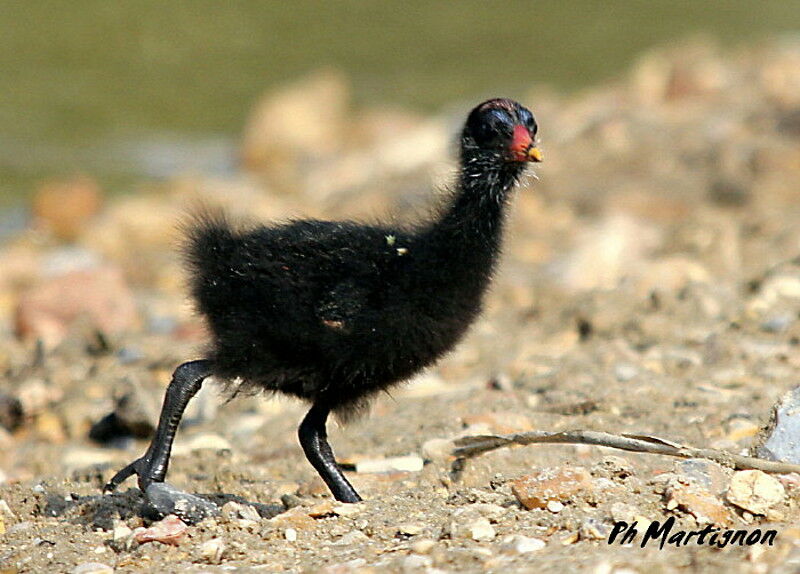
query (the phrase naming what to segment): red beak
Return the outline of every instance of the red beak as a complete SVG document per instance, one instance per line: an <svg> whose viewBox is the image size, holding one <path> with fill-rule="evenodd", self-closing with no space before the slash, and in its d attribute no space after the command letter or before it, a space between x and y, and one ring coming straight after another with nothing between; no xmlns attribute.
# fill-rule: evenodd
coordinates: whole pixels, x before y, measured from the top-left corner
<svg viewBox="0 0 800 574"><path fill-rule="evenodd" d="M510 146L510 150L515 161L526 162L542 162L542 155L539 149L535 147L532 140L528 129L521 125L515 125L512 142Z"/></svg>

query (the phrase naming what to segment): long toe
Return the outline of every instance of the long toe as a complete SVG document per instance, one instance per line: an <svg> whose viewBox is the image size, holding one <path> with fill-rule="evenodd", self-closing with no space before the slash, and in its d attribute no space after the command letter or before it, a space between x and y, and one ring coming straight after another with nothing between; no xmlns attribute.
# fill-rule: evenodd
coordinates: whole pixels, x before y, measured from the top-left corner
<svg viewBox="0 0 800 574"><path fill-rule="evenodd" d="M108 483L103 488L104 493L113 492L122 483L130 477L134 475L138 476L138 485L141 491L145 492L150 485L155 482L163 482L163 477L156 476L156 472L147 455L135 460L116 473Z"/></svg>
<svg viewBox="0 0 800 574"><path fill-rule="evenodd" d="M137 463L142 459L138 459L129 464L115 474L108 483L104 486L103 491L105 493L109 493L115 491L121 483L134 474L138 474L137 469Z"/></svg>

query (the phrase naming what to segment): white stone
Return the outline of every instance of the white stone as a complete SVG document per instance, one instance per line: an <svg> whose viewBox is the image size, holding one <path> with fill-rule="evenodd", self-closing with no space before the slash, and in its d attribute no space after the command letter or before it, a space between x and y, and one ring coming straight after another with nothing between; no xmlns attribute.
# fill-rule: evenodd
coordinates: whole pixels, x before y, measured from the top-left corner
<svg viewBox="0 0 800 574"><path fill-rule="evenodd" d="M357 516L363 512L364 508L364 504L352 503L345 504L340 504L333 506L332 511L335 515L346 517L353 517Z"/></svg>
<svg viewBox="0 0 800 574"><path fill-rule="evenodd" d="M224 541L220 538L216 537L206 541L201 544L200 551L203 558L208 561L213 563L217 563L220 561L225 550L225 546Z"/></svg>
<svg viewBox="0 0 800 574"><path fill-rule="evenodd" d="M782 484L775 478L759 470L745 470L736 472L732 477L727 495L729 501L739 507L758 515L764 515L768 509L782 502L785 496L785 490Z"/></svg>
<svg viewBox="0 0 800 574"><path fill-rule="evenodd" d="M546 547L546 543L541 539L529 537L518 534L507 536L503 541L503 547L506 549L518 554L524 554L541 550Z"/></svg>
<svg viewBox="0 0 800 574"><path fill-rule="evenodd" d="M72 574L113 574L114 570L111 566L102 563L92 562L88 562L77 565L72 571Z"/></svg>
<svg viewBox="0 0 800 574"><path fill-rule="evenodd" d="M409 536L414 536L420 534L424 529L424 525L417 523L404 523L399 525L398 532Z"/></svg>
<svg viewBox="0 0 800 574"><path fill-rule="evenodd" d="M120 522L114 526L112 536L114 541L117 542L125 539L131 536L133 532L126 524Z"/></svg>
<svg viewBox="0 0 800 574"><path fill-rule="evenodd" d="M339 545L351 545L355 544L362 545L369 541L369 537L361 531L357 530L352 531L347 533L337 540L334 544Z"/></svg>
<svg viewBox="0 0 800 574"><path fill-rule="evenodd" d="M492 541L496 536L496 531L487 518L479 518L471 523L468 528L470 534L472 539L478 541Z"/></svg>
<svg viewBox="0 0 800 574"><path fill-rule="evenodd" d="M411 455L378 459L372 459L362 460L356 463L356 472L361 473L409 472L418 472L422 470L425 461L418 455L413 454Z"/></svg>

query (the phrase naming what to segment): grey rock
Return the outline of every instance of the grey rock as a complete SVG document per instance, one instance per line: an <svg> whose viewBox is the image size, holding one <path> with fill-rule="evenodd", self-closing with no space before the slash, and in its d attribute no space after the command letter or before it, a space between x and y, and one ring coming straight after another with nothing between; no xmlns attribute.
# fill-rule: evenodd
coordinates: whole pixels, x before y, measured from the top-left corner
<svg viewBox="0 0 800 574"><path fill-rule="evenodd" d="M687 478L711 493L720 494L727 489L729 480L728 472L721 465L709 460L693 458L680 461L675 464L675 470L678 475Z"/></svg>
<svg viewBox="0 0 800 574"><path fill-rule="evenodd" d="M280 514L286 510L284 505L253 502L249 505L256 510L260 518L266 519L270 519Z"/></svg>
<svg viewBox="0 0 800 574"><path fill-rule="evenodd" d="M234 501L229 501L223 505L221 512L223 516L225 516L229 518L249 520L257 522L261 519L261 517L257 509L248 504L244 504Z"/></svg>
<svg viewBox="0 0 800 574"><path fill-rule="evenodd" d="M800 464L800 386L784 394L775 406L768 426L756 442L755 452L758 456L772 460L778 460L789 463Z"/></svg>
<svg viewBox="0 0 800 574"><path fill-rule="evenodd" d="M23 409L19 399L3 392L0 392L0 426L10 431L16 430L23 423Z"/></svg>
<svg viewBox="0 0 800 574"><path fill-rule="evenodd" d="M789 313L783 313L770 317L760 324L761 331L772 333L780 333L786 331L796 319L794 315Z"/></svg>
<svg viewBox="0 0 800 574"><path fill-rule="evenodd" d="M174 514L188 524L195 524L209 517L220 515L220 510L217 505L200 497L182 491L166 483L152 483L145 492L148 503L148 509L161 516L165 516L169 514Z"/></svg>
<svg viewBox="0 0 800 574"><path fill-rule="evenodd" d="M608 528L600 521L594 518L588 518L581 526L579 530L579 538L582 540L603 540L607 538L608 534Z"/></svg>

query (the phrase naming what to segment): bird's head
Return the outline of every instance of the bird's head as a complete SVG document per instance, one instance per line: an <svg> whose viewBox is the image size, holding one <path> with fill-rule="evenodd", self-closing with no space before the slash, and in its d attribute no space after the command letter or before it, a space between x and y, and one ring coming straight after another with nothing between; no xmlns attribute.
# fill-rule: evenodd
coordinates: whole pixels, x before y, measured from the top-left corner
<svg viewBox="0 0 800 574"><path fill-rule="evenodd" d="M511 166L522 167L528 162L542 162L542 155L536 144L536 138L538 127L533 114L526 108L514 100L502 98L488 100L475 107L469 115L464 130L462 140L462 148L465 155L479 155L499 160Z"/></svg>

